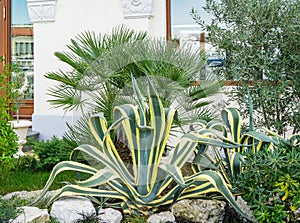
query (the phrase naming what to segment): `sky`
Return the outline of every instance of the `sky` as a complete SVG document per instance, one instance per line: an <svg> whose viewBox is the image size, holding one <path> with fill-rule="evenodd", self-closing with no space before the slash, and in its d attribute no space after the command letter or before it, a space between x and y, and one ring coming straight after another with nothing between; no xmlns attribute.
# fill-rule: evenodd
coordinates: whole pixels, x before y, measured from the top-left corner
<svg viewBox="0 0 300 223"><path fill-rule="evenodd" d="M18 24L30 24L30 21L28 13L26 0L11 0L12 8L12 23L13 25Z"/></svg>
<svg viewBox="0 0 300 223"><path fill-rule="evenodd" d="M202 15L204 20L209 20L210 16L205 12L203 8L205 5L206 0L171 0L171 20L172 25L189 25L196 24L194 20L192 18L190 14L192 8L194 8Z"/></svg>
<svg viewBox="0 0 300 223"><path fill-rule="evenodd" d="M201 27L193 20L191 15L190 14L192 8L195 8L201 16L201 18L205 21L209 23L211 19L211 15L210 15L202 8L206 5L206 0L171 0L171 28L172 38L178 38L181 36L180 32L201 32Z"/></svg>

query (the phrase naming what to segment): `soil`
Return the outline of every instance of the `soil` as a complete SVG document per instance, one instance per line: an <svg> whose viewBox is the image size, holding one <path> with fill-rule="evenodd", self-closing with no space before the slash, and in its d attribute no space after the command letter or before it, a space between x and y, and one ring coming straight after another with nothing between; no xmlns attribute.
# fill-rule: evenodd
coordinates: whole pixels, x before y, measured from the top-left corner
<svg viewBox="0 0 300 223"><path fill-rule="evenodd" d="M127 165L131 165L132 167L132 159L130 151L128 147L122 142L118 140L115 142L114 143L115 147L124 163Z"/></svg>
<svg viewBox="0 0 300 223"><path fill-rule="evenodd" d="M253 221L251 221L241 216L240 214L236 212L234 208L233 208L227 203L225 207L225 213L224 218L222 222L225 223L253 223Z"/></svg>

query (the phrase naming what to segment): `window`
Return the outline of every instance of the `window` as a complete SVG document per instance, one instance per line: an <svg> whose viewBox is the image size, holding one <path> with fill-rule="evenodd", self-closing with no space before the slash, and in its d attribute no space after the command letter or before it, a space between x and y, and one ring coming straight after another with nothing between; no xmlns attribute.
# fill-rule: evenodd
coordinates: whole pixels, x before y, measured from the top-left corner
<svg viewBox="0 0 300 223"><path fill-rule="evenodd" d="M171 40L176 41L179 45L190 44L194 47L198 48L202 51L206 52L207 56L209 57L208 62L208 67L216 67L223 66L224 60L216 57L215 53L216 49L207 41L207 35L203 29L195 22L190 14L192 8L195 8L201 16L205 22L210 23L212 16L206 12L203 8L206 4L206 0L184 0L186 1L178 0L166 0L167 12L167 39Z"/></svg>
<svg viewBox="0 0 300 223"><path fill-rule="evenodd" d="M21 107L20 112L20 118L30 119L33 112L33 85L34 79L33 70L34 58L33 51L34 53L33 38L33 26L30 21L27 8L27 4L26 0L10 0L11 2L11 62L18 65L21 71L21 72L25 72L26 78L26 84L28 91L26 94L26 99L25 104Z"/></svg>
<svg viewBox="0 0 300 223"><path fill-rule="evenodd" d="M184 0L186 1L178 0L166 0L167 10L167 38L173 40L179 40L186 37L190 35L197 36L198 41L205 39L201 39L200 34L203 33L199 25L195 23L190 14L192 8L194 8L204 17L205 21L210 21L211 17L208 13L204 11L203 6L205 6L205 0Z"/></svg>
<svg viewBox="0 0 300 223"><path fill-rule="evenodd" d="M26 0L11 0L11 13L12 11L11 20L11 37L12 44L11 55L11 62L19 65L21 70L26 73L27 79L33 79L33 61L34 57L33 52L33 27L30 22L28 13Z"/></svg>

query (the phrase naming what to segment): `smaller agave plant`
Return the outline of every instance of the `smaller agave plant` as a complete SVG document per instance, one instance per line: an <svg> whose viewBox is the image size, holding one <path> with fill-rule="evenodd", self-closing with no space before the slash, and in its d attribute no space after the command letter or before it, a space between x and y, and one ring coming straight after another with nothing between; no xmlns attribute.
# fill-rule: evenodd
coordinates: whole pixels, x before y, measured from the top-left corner
<svg viewBox="0 0 300 223"><path fill-rule="evenodd" d="M107 126L107 122L103 115L94 116L89 119L89 125L91 136L98 142L98 146L84 144L74 149L70 156L72 160L61 162L55 166L42 192L35 202L39 201L46 193L56 176L60 172L69 170L91 174L90 177L82 181L67 185L61 188L58 193L51 198L50 203L63 196L83 196L99 198L108 198L106 205L123 209L124 213L133 213L148 214L156 210L161 205L171 205L175 202L182 199L206 197L210 194L221 194L238 212L247 217L236 203L229 186L218 171L212 170L198 171L187 176L183 175L181 169L197 149L197 144L205 141L202 136L195 132L187 133L180 138L167 162L161 162L176 111L172 108L164 108L149 78L148 83L147 100L143 97L135 79L132 77L133 88L137 99L137 105L128 104L117 106L113 109L114 121L111 126ZM119 154L112 139L113 134L122 130L132 157L132 166L126 166ZM75 161L80 152L101 164L99 168ZM214 146L220 146L228 148L234 148L241 145L234 142L228 143L210 139L210 144Z"/></svg>
<svg viewBox="0 0 300 223"><path fill-rule="evenodd" d="M231 184L234 177L243 171L243 163L244 159L243 152L250 152L254 153L264 148L269 150L274 149L279 145L280 140L292 145L299 143L299 135L293 135L287 139L285 139L273 132L265 128L257 128L253 129L250 117L250 126L249 131L242 133L242 118L239 111L235 108L226 108L221 112L222 120L214 120L207 123L203 121L198 124L202 127L198 132L201 137L201 141L197 146L197 152L192 167L194 172L200 172L208 169L212 169L220 173L228 184ZM215 140L219 140L222 142L229 143L230 145L235 143L241 145L234 148L223 146L215 146Z"/></svg>

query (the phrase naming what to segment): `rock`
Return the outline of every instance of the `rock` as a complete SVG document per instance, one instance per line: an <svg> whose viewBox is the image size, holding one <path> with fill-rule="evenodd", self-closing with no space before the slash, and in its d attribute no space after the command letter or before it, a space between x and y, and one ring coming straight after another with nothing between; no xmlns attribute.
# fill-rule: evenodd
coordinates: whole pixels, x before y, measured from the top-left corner
<svg viewBox="0 0 300 223"><path fill-rule="evenodd" d="M172 210L173 214L177 217L181 218L186 219L192 222L207 223L211 223L218 222L222 221L224 213L225 213L225 207L226 203L222 201L214 200L200 200L202 199L188 200L187 199L178 202L173 205Z"/></svg>
<svg viewBox="0 0 300 223"><path fill-rule="evenodd" d="M168 211L164 212L163 212L156 214L151 215L147 220L147 223L163 223L170 222L175 223L175 217L172 212Z"/></svg>
<svg viewBox="0 0 300 223"><path fill-rule="evenodd" d="M50 220L50 217L48 213L47 209L40 209L36 207L25 206L20 208L24 209L23 210L23 213L19 215L16 219L10 221L10 223L31 223L42 222L46 222Z"/></svg>
<svg viewBox="0 0 300 223"><path fill-rule="evenodd" d="M21 199L24 199L30 201L34 199L40 195L42 191L43 190L39 190L35 191L19 191L10 193L3 196L2 199L12 199L14 197ZM56 190L52 191L48 191L44 197L46 199L53 196L59 190Z"/></svg>
<svg viewBox="0 0 300 223"><path fill-rule="evenodd" d="M238 205L244 212L245 213L247 214L249 218L253 219L255 219L253 213L253 212L247 204L243 199L241 196L238 196L236 201ZM254 221L256 220L252 220Z"/></svg>
<svg viewBox="0 0 300 223"><path fill-rule="evenodd" d="M71 223L75 221L82 220L84 216L88 216L95 215L96 213L95 209L91 201L88 199L84 197L76 196L78 197L65 197L58 200L53 203L50 215L59 222L62 223Z"/></svg>
<svg viewBox="0 0 300 223"><path fill-rule="evenodd" d="M300 208L294 212L296 221L300 221Z"/></svg>
<svg viewBox="0 0 300 223"><path fill-rule="evenodd" d="M98 218L100 221L101 222L118 223L120 223L122 220L122 215L120 211L111 208L108 208L104 209L100 209L98 213Z"/></svg>

